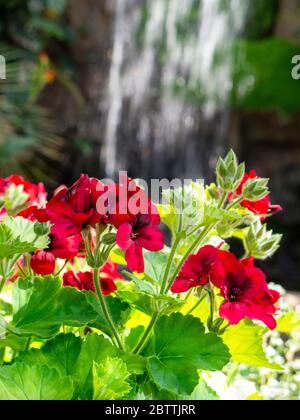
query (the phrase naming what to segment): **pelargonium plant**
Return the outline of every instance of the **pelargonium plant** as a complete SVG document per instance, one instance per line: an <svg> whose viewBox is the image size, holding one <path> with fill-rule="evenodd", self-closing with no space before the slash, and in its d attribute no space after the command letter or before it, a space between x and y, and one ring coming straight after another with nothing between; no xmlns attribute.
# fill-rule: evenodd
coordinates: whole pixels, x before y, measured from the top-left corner
<svg viewBox="0 0 300 420"><path fill-rule="evenodd" d="M271 204L267 179L260 178L255 172L245 173L245 164L238 164L235 154L231 151L226 158L218 161L216 183L205 187L202 183L193 183L176 188L164 189L162 203L155 205L145 190L133 180L123 177L119 183L103 183L84 174L72 187L60 186L48 202L43 184L34 185L15 175L0 181L1 220L0 227L0 316L0 399L93 400L138 399L219 399L209 378L233 362L280 370L282 366L270 362L264 353L263 340L267 331L276 329L278 319L282 318L280 293L270 286L257 261L269 258L278 248L281 237L266 228L268 218L282 209ZM245 254L240 258L230 251L231 238L240 239Z"/></svg>

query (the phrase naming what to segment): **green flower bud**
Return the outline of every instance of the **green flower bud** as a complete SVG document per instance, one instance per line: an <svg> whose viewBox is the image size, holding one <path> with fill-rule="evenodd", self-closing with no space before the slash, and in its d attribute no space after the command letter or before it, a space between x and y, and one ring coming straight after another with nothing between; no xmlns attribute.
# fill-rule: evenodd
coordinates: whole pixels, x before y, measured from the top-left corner
<svg viewBox="0 0 300 420"><path fill-rule="evenodd" d="M272 256L278 249L283 235L277 234L273 234L272 230L267 231L266 225L262 225L261 221L250 226L247 235L244 240L245 247L251 255L258 259L265 259Z"/></svg>
<svg viewBox="0 0 300 420"><path fill-rule="evenodd" d="M109 233L105 235L102 238L102 243L105 245L111 245L115 243L116 241L116 234L114 233Z"/></svg>
<svg viewBox="0 0 300 420"><path fill-rule="evenodd" d="M268 184L269 180L265 178L257 178L253 179L250 179L245 185L243 189L243 198L250 201L257 201L265 197L269 194Z"/></svg>
<svg viewBox="0 0 300 420"><path fill-rule="evenodd" d="M217 176L217 181L218 185L223 191L228 192L232 192L236 190L240 184L241 181L244 176L245 170L245 164L238 165L238 161L235 153L231 150L228 154L225 159L220 158L217 164L216 174Z"/></svg>

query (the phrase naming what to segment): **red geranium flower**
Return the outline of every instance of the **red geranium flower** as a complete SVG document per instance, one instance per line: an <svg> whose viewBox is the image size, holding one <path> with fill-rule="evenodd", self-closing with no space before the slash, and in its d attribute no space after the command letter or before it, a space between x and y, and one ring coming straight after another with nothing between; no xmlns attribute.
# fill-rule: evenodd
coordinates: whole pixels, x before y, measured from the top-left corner
<svg viewBox="0 0 300 420"><path fill-rule="evenodd" d="M49 275L54 273L56 264L56 258L63 259L71 259L75 258L78 254L80 249L81 241L81 235L75 235L71 237L65 238L59 238L53 235L50 235L50 244L48 249L41 251L36 252L31 259L31 267L33 271L37 274L44 275Z"/></svg>
<svg viewBox="0 0 300 420"><path fill-rule="evenodd" d="M241 203L242 206L246 208L254 214L259 215L270 215L282 211L282 207L279 205L272 205L270 199L270 195L267 195L261 199L256 201L244 200ZM250 179L254 179L259 178L254 170L253 170L246 174L245 173L243 180L238 188L235 193L229 194L229 200L232 201L233 199L241 196L245 185Z"/></svg>
<svg viewBox="0 0 300 420"><path fill-rule="evenodd" d="M156 225L160 223L160 218L159 213L156 207L148 197L145 191L141 188L132 180L126 176L124 176L120 184L111 184L103 188L106 191L104 196L106 200L103 199L101 203L102 204L98 210L103 213L103 209L106 208L107 218L107 222L111 223L118 229L121 224L132 221L132 217L135 217L140 214L150 216L153 224Z"/></svg>
<svg viewBox="0 0 300 420"><path fill-rule="evenodd" d="M219 251L219 261L215 264L210 277L213 284L220 289L221 293L225 300L220 309L220 316L228 320L231 325L237 324L246 317L253 320L259 320L265 323L269 328L274 329L277 323L273 317L277 310L274 305L275 301L275 294L268 289L264 273L254 265L254 259L252 258L240 261L230 252L223 251Z"/></svg>
<svg viewBox="0 0 300 420"><path fill-rule="evenodd" d="M78 181L72 186L70 188L62 187L57 193L49 202L44 210L39 213L39 221L49 221L53 223L52 232L55 235L60 238L71 236L81 233L82 229L87 226L96 224L101 222L104 216L99 214L96 209L97 193L95 186L95 180L91 180L87 175L82 175Z"/></svg>
<svg viewBox="0 0 300 420"><path fill-rule="evenodd" d="M0 194L4 194L11 185L19 186L23 186L23 190L28 196L27 204L32 205L42 206L46 204L47 194L43 183L34 184L24 180L24 178L20 176L16 175L11 176L0 180Z"/></svg>
<svg viewBox="0 0 300 420"><path fill-rule="evenodd" d="M32 269L36 274L43 275L50 275L54 273L55 269L56 262L55 261L55 256L50 252L45 251L41 250L42 251L37 251L32 257L30 263L30 265Z"/></svg>
<svg viewBox="0 0 300 420"><path fill-rule="evenodd" d="M145 215L139 214L135 216L132 216L128 222L120 225L117 234L117 243L121 249L125 252L125 257L129 270L140 273L144 272L144 265L143 248L144 248L150 251L159 251L163 249L164 245L164 235L153 222L153 220L150 215ZM154 222L158 222L157 218Z"/></svg>
<svg viewBox="0 0 300 420"><path fill-rule="evenodd" d="M196 255L191 255L186 262L182 268L178 276L173 284L171 289L173 293L183 293L188 291L192 288L202 286L208 283L210 274L213 267L218 257L218 249L212 246L208 245L200 249Z"/></svg>
<svg viewBox="0 0 300 420"><path fill-rule="evenodd" d="M117 270L118 266L109 260L100 270L100 282L103 295L110 295L118 289L115 284L115 280L123 280L122 276ZM93 280L93 272L82 272L74 273L73 271L69 271L63 274L63 286L69 286L74 287L80 290L83 290L95 292L95 288Z"/></svg>

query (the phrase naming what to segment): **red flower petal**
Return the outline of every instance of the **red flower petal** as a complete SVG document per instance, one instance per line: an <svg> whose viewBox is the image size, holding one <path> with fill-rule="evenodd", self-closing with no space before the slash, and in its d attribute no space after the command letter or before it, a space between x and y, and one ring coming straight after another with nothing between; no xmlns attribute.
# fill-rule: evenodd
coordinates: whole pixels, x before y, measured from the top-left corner
<svg viewBox="0 0 300 420"><path fill-rule="evenodd" d="M133 272L142 273L144 272L144 259L142 249L137 242L133 242L133 243L127 250L125 254L125 258L129 269Z"/></svg>
<svg viewBox="0 0 300 420"><path fill-rule="evenodd" d="M146 226L146 227L139 229L138 234L137 240L139 244L141 247L153 252L162 250L164 247L164 234L155 226Z"/></svg>
<svg viewBox="0 0 300 420"><path fill-rule="evenodd" d="M220 308L220 317L226 319L231 325L235 325L239 323L241 320L245 318L245 308L243 304L226 302L227 303L222 304Z"/></svg>
<svg viewBox="0 0 300 420"><path fill-rule="evenodd" d="M43 251L38 251L32 256L31 260L30 265L32 269L36 274L43 275L49 275L54 273L55 269L55 257L51 252Z"/></svg>
<svg viewBox="0 0 300 420"><path fill-rule="evenodd" d="M129 223L124 223L119 227L116 238L116 242L120 248L124 251L128 250L133 244L134 243L131 237L133 228L131 224Z"/></svg>

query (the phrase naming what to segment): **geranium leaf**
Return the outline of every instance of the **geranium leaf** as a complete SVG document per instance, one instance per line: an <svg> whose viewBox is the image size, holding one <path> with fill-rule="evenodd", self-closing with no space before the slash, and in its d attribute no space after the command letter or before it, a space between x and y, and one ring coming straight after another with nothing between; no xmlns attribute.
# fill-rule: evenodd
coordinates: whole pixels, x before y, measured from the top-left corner
<svg viewBox="0 0 300 420"><path fill-rule="evenodd" d="M277 326L276 330L282 333L288 334L295 333L300 333L300 314L296 312L291 312L281 316L277 321Z"/></svg>
<svg viewBox="0 0 300 420"><path fill-rule="evenodd" d="M17 363L13 365L0 367L0 400L71 400L73 393L73 386L71 378L65 376L61 376L57 370L49 368L48 366L36 365L27 365L23 363Z"/></svg>
<svg viewBox="0 0 300 420"><path fill-rule="evenodd" d="M20 353L20 354L17 360L28 365L46 365L57 370L63 376L68 376L72 377L74 372L74 368L78 359L81 349L82 342L80 338L72 334L61 334L49 341L40 349L33 349Z"/></svg>
<svg viewBox="0 0 300 420"><path fill-rule="evenodd" d="M143 374L145 370L145 361L143 357L135 355L126 354L111 344L108 340L101 336L94 334L89 334L86 338L82 345L81 351L73 372L74 382L76 387L75 392L76 397L85 400L93 399L93 369L94 363L100 364L109 357L115 358L116 357L122 359L125 363L129 372L136 374Z"/></svg>
<svg viewBox="0 0 300 420"><path fill-rule="evenodd" d="M62 325L67 325L79 327L84 326L96 319L98 315L88 302L84 294L71 287L62 288L60 279L55 277L36 277L20 280L14 285L13 296L13 319L9 327L10 332L22 336L35 336L43 338L47 338L56 335Z"/></svg>
<svg viewBox="0 0 300 420"><path fill-rule="evenodd" d="M123 329L126 323L129 318L131 310L130 306L125 302L117 298L111 296L107 296L106 301L110 314L115 324L119 329ZM88 301L98 315L95 321L89 323L89 326L99 329L108 335L111 335L111 331L109 326L104 315L98 300L95 294L90 292L83 292L86 296L87 301Z"/></svg>
<svg viewBox="0 0 300 420"><path fill-rule="evenodd" d="M233 360L240 363L244 363L251 366L268 368L272 369L283 370L278 364L270 362L266 356L263 347L263 339L266 329L249 321L242 321L239 325L228 328L222 338L229 349Z"/></svg>
<svg viewBox="0 0 300 420"><path fill-rule="evenodd" d="M30 221L21 217L5 217L0 225L0 259L13 257L15 255L36 251L38 249L44 249L48 247L49 240L48 237L51 228L45 223L45 234L41 235L37 234L37 222Z"/></svg>
<svg viewBox="0 0 300 420"><path fill-rule="evenodd" d="M208 386L204 379L200 378L198 385L197 385L192 394L190 398L192 400L198 400L202 401L213 400L220 400L220 398L217 394L212 388Z"/></svg>
<svg viewBox="0 0 300 420"><path fill-rule="evenodd" d="M113 400L120 399L130 392L131 387L127 381L130 375L126 365L121 359L108 357L100 364L96 363L93 364L93 400Z"/></svg>
<svg viewBox="0 0 300 420"><path fill-rule="evenodd" d="M216 334L205 334L205 330L203 325L200 320L191 316L184 316L179 313L168 316L162 317L157 323L154 329L154 334L152 339L145 351L145 355L148 356L148 371L153 380L159 387L174 393L182 395L190 395L199 382L198 369L204 369L214 371L222 369L230 360L230 356L227 348Z"/></svg>

